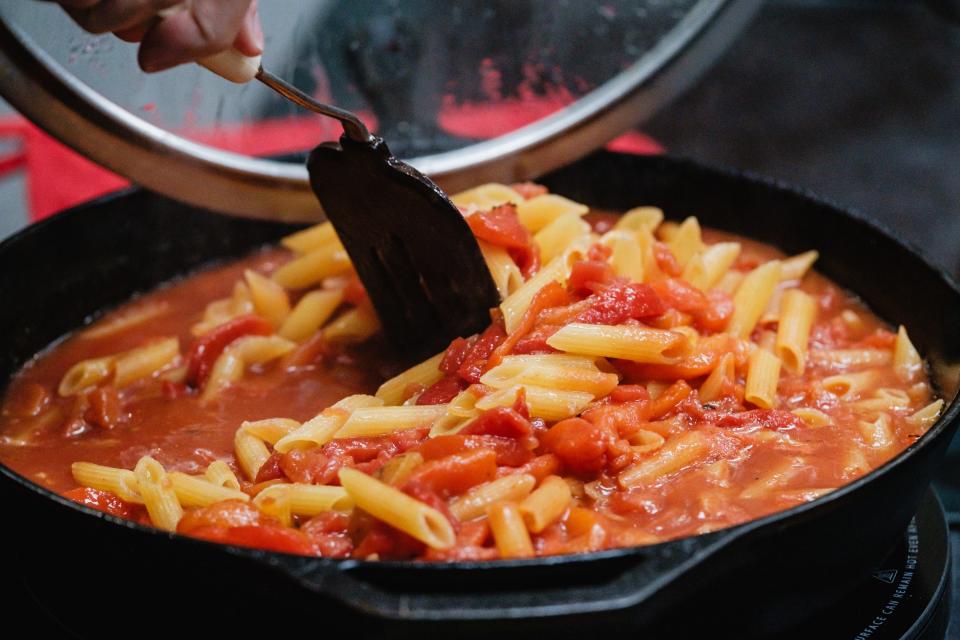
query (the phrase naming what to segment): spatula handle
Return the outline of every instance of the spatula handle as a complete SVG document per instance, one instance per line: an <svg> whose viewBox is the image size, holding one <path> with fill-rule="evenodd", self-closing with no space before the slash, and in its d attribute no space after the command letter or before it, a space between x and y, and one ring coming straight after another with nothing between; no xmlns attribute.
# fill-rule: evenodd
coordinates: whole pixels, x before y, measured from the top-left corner
<svg viewBox="0 0 960 640"><path fill-rule="evenodd" d="M246 56L235 49L231 49L197 60L197 63L225 79L232 82L241 84L253 80L256 76L261 65L261 56ZM159 17L167 17L188 8L186 1L159 12Z"/></svg>

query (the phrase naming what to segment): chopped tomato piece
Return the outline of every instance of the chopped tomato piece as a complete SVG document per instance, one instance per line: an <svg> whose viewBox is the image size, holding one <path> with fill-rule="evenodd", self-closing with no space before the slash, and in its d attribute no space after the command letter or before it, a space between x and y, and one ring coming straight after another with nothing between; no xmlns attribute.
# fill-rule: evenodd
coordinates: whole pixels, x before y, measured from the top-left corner
<svg viewBox="0 0 960 640"><path fill-rule="evenodd" d="M270 525L255 525L230 527L212 526L202 526L190 531L189 535L217 543L256 548L285 553L300 555L320 555L320 551L307 535L293 528Z"/></svg>
<svg viewBox="0 0 960 640"><path fill-rule="evenodd" d="M673 277L681 276L682 269L668 246L664 243L659 241L654 243L654 257L658 267L664 274Z"/></svg>
<svg viewBox="0 0 960 640"><path fill-rule="evenodd" d="M495 452L491 449L482 448L452 455L427 462L414 470L404 485L404 490L408 491L425 489L444 497L459 494L474 486L495 478L497 468Z"/></svg>
<svg viewBox="0 0 960 640"><path fill-rule="evenodd" d="M109 385L92 390L86 394L89 405L84 415L86 421L107 430L112 429L120 423L122 416L119 395L115 387Z"/></svg>
<svg viewBox="0 0 960 640"><path fill-rule="evenodd" d="M572 318L572 321L593 324L615 325L624 323L627 319L640 319L662 314L666 308L655 290L648 284L616 282L586 299L590 306Z"/></svg>
<svg viewBox="0 0 960 640"><path fill-rule="evenodd" d="M532 331L517 341L512 350L512 354L548 353L557 351L554 348L547 344L547 340L563 327L558 324L543 324L538 326Z"/></svg>
<svg viewBox="0 0 960 640"><path fill-rule="evenodd" d="M417 398L416 405L432 405L449 403L462 390L460 381L455 376L446 376L429 387Z"/></svg>
<svg viewBox="0 0 960 640"><path fill-rule="evenodd" d="M489 435L513 438L525 438L532 435L533 431L530 421L514 408L499 407L482 412L477 418L461 431L464 435Z"/></svg>
<svg viewBox="0 0 960 640"><path fill-rule="evenodd" d="M487 368L487 363L493 353L506 337L505 329L501 323L495 322L488 327L479 337L473 345L457 372L462 379L471 384L478 383L481 376Z"/></svg>
<svg viewBox="0 0 960 640"><path fill-rule="evenodd" d="M488 435L467 435L457 434L430 438L422 443L416 450L427 460L432 460L466 451L485 448L493 449L496 454L496 465L515 467L522 465L529 461L533 455L526 442L512 438Z"/></svg>
<svg viewBox="0 0 960 640"><path fill-rule="evenodd" d="M87 487L80 487L65 492L63 496L85 506L119 517L134 520L143 510L142 506L126 502L114 494L109 492Z"/></svg>
<svg viewBox="0 0 960 640"><path fill-rule="evenodd" d="M561 465L560 460L556 455L549 453L534 458L528 462L516 468L510 468L506 467L498 469L498 476L510 475L515 473L528 474L534 476L538 482L550 475L555 475L558 471Z"/></svg>
<svg viewBox="0 0 960 640"><path fill-rule="evenodd" d="M280 464L282 455L278 452L274 452L267 459L258 471L255 480L256 483L266 482L270 480L283 479L285 476Z"/></svg>
<svg viewBox="0 0 960 640"><path fill-rule="evenodd" d="M442 372L448 375L456 375L458 370L463 364L478 340L476 335L466 339L461 337L455 338L447 348L438 368Z"/></svg>
<svg viewBox="0 0 960 640"><path fill-rule="evenodd" d="M557 423L544 435L542 443L543 447L557 456L566 468L574 473L581 474L595 473L603 468L607 461L607 449L614 439L612 432L603 426L589 422L581 418L570 418Z"/></svg>
<svg viewBox="0 0 960 640"><path fill-rule="evenodd" d="M231 500L216 503L207 507L188 510L178 524L177 531L183 534L191 534L196 529L206 527L228 528L232 527L257 525L261 522L261 514L252 504L235 500Z"/></svg>
<svg viewBox="0 0 960 640"><path fill-rule="evenodd" d="M655 399L650 404L648 412L649 419L656 419L665 415L690 395L692 389L686 381L682 380L678 380L664 391Z"/></svg>
<svg viewBox="0 0 960 640"><path fill-rule="evenodd" d="M612 280L614 276L613 270L606 261L598 260L580 260L573 264L568 281L568 287L571 292L583 295L587 295L601 288Z"/></svg>
<svg viewBox="0 0 960 640"><path fill-rule="evenodd" d="M629 402L639 400L649 400L649 393L643 385L622 384L615 388L609 395L611 402L618 403Z"/></svg>
<svg viewBox="0 0 960 640"><path fill-rule="evenodd" d="M233 319L215 328L194 341L187 355L187 372L186 379L187 383L195 388L202 387L210 373L216 360L226 347L237 338L247 335L270 335L273 331L273 327L269 321L259 316L253 315L245 315Z"/></svg>
<svg viewBox="0 0 960 640"><path fill-rule="evenodd" d="M517 215L516 206L511 203L507 203L486 211L480 211L467 217L466 221L477 238L506 249L527 279L539 269L539 249L530 233L521 223Z"/></svg>

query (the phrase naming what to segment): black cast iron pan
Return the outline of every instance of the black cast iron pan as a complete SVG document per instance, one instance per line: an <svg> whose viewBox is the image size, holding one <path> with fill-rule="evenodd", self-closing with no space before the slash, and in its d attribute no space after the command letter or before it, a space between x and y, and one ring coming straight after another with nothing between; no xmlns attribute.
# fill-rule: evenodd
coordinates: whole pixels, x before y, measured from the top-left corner
<svg viewBox="0 0 960 640"><path fill-rule="evenodd" d="M954 400L960 351L960 293L956 284L878 226L860 215L758 177L707 168L690 161L599 153L547 176L543 181L554 191L599 208L623 209L641 204L659 205L672 217L697 215L704 225L741 233L794 252L815 248L822 253L817 269L858 294L886 321L907 325L920 350L931 360L933 377L951 404L937 424L904 453L871 474L812 503L723 531L647 547L523 561L439 564L310 559L216 545L150 530L77 506L0 467L0 497L8 515L3 532L12 575L71 629L103 638L136 628L190 635L201 630L280 634L348 629L354 637L396 637L451 632L463 637L547 632L558 638L643 629L647 637L678 637L696 632L734 632L741 638L775 631L835 600L895 544L913 514L956 429L960 408ZM0 380L6 380L36 352L101 311L216 260L238 257L291 231L286 225L223 217L184 206L143 191L132 191L87 204L29 228L0 245L0 341Z"/></svg>

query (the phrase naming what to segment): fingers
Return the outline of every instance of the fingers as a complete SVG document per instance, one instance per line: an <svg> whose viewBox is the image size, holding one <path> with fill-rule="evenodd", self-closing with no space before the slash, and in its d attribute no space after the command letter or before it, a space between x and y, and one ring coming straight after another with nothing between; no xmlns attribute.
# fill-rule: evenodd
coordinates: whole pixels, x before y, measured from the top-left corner
<svg viewBox="0 0 960 640"><path fill-rule="evenodd" d="M61 3L73 19L86 30L92 33L122 32L145 23L154 18L159 12L177 4L183 0L100 0L92 3L87 0L62 0Z"/></svg>
<svg viewBox="0 0 960 640"><path fill-rule="evenodd" d="M248 56L255 56L263 53L264 43L264 37L258 10L258 4L257 0L253 0L247 11L239 32L232 44L234 48L242 54Z"/></svg>
<svg viewBox="0 0 960 640"><path fill-rule="evenodd" d="M254 56L262 50L262 43L258 48L256 38L258 31L255 27L256 11L250 0L193 0L188 9L166 17L154 25L144 34L138 56L140 66L146 71L158 71L207 56L228 49L237 41L244 47L243 53Z"/></svg>

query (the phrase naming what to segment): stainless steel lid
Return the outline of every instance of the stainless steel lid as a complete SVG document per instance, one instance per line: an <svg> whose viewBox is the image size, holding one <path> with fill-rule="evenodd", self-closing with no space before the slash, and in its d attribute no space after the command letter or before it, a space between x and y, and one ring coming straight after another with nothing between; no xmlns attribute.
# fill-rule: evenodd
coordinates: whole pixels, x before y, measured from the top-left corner
<svg viewBox="0 0 960 640"><path fill-rule="evenodd" d="M264 66L317 96L361 113L397 153L452 192L485 181L511 182L533 178L588 153L647 118L697 77L737 35L759 6L761 0L668 0L587 2L555 0L509 2L409 0L403 3L356 0L307 3L260 3L267 41ZM57 8L46 3L9 2L0 6L0 94L41 128L89 158L139 184L185 202L239 215L291 220L313 220L321 213L301 162L262 159L226 150L231 148L275 155L300 152L340 135L337 124L300 112L256 84L235 87L194 66L146 77L137 70L133 46L107 36L83 35Z"/></svg>

